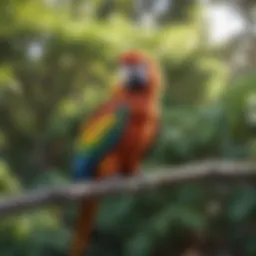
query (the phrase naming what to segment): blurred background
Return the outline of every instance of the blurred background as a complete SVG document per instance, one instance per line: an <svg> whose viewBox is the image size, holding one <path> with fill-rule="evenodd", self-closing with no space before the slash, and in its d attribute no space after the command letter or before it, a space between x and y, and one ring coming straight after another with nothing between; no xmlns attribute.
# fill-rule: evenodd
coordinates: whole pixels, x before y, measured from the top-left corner
<svg viewBox="0 0 256 256"><path fill-rule="evenodd" d="M72 182L69 166L71 147L78 125L109 93L116 80L116 60L121 52L133 48L145 50L160 62L164 76L165 92L162 98L162 124L160 136L154 149L146 161L144 169L154 173L163 167L211 158L245 160L256 160L256 36L255 1L141 0L1 0L0 7L0 190L2 195L15 195L32 188L56 186ZM187 183L181 186L161 189L137 195L116 196L104 199L96 224L96 231L88 256L200 256L204 255L223 256L256 256L256 189L249 184L235 185L218 183L214 185L194 183ZM0 220L0 256L66 256L75 214L75 203L61 207L49 207Z"/></svg>

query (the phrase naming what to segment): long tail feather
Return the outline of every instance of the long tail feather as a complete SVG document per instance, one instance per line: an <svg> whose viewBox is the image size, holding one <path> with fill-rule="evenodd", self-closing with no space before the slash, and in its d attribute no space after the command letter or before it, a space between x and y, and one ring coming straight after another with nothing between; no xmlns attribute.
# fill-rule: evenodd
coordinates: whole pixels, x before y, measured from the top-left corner
<svg viewBox="0 0 256 256"><path fill-rule="evenodd" d="M99 203L100 202L96 199L91 199L93 200L86 201L82 201L79 208L78 213L77 226L74 232L74 235L72 244L71 249L70 256L82 256L84 252L85 252L89 243L90 236L94 224L94 220L96 216Z"/></svg>

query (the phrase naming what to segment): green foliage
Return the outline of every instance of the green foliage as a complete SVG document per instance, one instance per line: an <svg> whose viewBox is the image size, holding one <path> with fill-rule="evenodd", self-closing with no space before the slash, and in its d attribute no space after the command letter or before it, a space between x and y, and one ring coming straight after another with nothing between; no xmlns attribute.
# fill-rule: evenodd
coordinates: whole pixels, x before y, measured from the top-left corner
<svg viewBox="0 0 256 256"><path fill-rule="evenodd" d="M154 151L144 164L154 170L159 166L209 158L256 159L255 120L256 77L253 71L237 77L234 81L228 82L228 66L216 56L216 50L205 46L200 40L202 26L200 22L200 8L176 1L173 9L162 18L157 29L147 29L133 25L132 18L134 14L129 1L83 1L59 1L5 0L0 3L0 157L0 190L3 195L20 193L29 188L53 186L71 182L69 166L73 142L77 127L101 101L106 98L117 80L115 73L117 56L124 50L138 48L147 51L159 61L163 72L165 88L162 100L162 111L161 132ZM256 200L255 189L246 184L241 187L226 185L185 184L180 187L173 187L136 196L130 195L105 199L97 221L98 233L93 241L90 255L109 255L114 256L181 255L181 251L204 242L207 248L214 249L217 255L223 253L223 246L231 254L239 250L241 255L256 255L255 233L250 227L254 222L256 211ZM75 215L74 206L61 208L54 207L22 214L18 216L0 220L0 253L7 256L48 255L66 255L70 233ZM174 10L176 15L169 17Z"/></svg>

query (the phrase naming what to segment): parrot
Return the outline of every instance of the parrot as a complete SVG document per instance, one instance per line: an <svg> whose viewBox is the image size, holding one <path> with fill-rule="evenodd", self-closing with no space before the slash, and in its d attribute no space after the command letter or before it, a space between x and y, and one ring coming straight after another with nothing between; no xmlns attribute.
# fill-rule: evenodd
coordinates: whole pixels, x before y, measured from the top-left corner
<svg viewBox="0 0 256 256"><path fill-rule="evenodd" d="M156 62L153 58L139 50L131 50L123 53L118 58L117 65L120 75L112 93L107 101L102 104L81 126L75 141L72 168L74 179L78 181L89 180L97 180L104 179L118 175L124 176L140 175L140 165L146 154L152 147L159 133L161 80L160 69ZM95 220L99 204L99 199L82 199L79 203L77 225L74 231L71 247L70 256L81 256L87 249Z"/></svg>

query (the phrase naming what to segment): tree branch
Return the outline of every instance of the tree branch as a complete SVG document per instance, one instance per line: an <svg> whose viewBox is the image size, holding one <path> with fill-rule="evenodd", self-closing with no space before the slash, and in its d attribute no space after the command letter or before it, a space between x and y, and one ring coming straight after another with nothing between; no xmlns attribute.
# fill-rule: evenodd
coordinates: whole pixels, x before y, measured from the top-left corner
<svg viewBox="0 0 256 256"><path fill-rule="evenodd" d="M214 162L204 161L206 162L195 163L154 171L154 173L141 177L122 178L118 179L89 182L83 182L66 186L30 191L25 194L18 196L8 196L0 198L0 218L11 214L46 205L58 204L62 204L72 200L79 200L83 198L88 199L94 197L98 197L128 193L133 193L160 188L160 187L180 184L186 182L198 181L211 182L221 181L230 182L239 182L243 181L254 182L256 181L256 164L248 162L232 162L212 161Z"/></svg>

